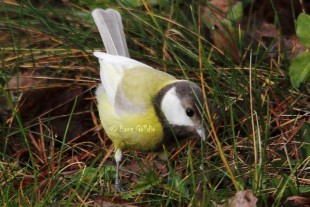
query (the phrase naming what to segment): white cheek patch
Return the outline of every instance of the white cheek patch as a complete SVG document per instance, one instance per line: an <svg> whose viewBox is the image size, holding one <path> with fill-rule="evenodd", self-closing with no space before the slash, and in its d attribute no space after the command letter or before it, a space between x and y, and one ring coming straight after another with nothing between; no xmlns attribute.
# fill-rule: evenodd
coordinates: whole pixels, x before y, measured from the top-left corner
<svg viewBox="0 0 310 207"><path fill-rule="evenodd" d="M169 124L183 126L189 126L193 127L194 125L193 121L187 116L184 108L181 103L181 101L178 97L176 93L176 89L177 88L173 87L167 91L162 100L161 105L161 109L163 112Z"/></svg>

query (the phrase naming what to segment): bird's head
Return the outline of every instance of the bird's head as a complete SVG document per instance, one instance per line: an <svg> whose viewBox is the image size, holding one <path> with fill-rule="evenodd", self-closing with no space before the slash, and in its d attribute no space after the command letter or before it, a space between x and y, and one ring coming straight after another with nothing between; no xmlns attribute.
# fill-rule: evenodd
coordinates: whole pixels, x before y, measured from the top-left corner
<svg viewBox="0 0 310 207"><path fill-rule="evenodd" d="M182 139L194 135L199 135L205 141L206 135L204 126L203 115L205 108L202 91L200 87L196 84L190 81L182 80L173 83L167 86L161 90L160 95L160 109L165 119L168 124L171 132L172 130L178 139Z"/></svg>

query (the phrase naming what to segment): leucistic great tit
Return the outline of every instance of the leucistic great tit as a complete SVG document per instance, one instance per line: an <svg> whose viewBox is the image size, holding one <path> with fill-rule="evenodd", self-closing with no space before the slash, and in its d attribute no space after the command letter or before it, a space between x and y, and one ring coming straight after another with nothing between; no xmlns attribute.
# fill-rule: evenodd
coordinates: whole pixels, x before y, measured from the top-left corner
<svg viewBox="0 0 310 207"><path fill-rule="evenodd" d="M203 123L203 112L205 107L201 88L196 84L187 80L178 80L173 76L130 58L124 33L120 13L113 9L95 9L92 13L93 18L97 26L105 47L107 53L99 52L94 52L94 55L99 59L101 84L97 89L96 94L100 119L105 132L112 141L115 147L116 174L115 189L116 191L120 190L119 183L119 164L122 158L122 149L129 149L147 151L159 151L163 145L168 145L179 140L193 136L198 135L204 140L206 135Z"/></svg>

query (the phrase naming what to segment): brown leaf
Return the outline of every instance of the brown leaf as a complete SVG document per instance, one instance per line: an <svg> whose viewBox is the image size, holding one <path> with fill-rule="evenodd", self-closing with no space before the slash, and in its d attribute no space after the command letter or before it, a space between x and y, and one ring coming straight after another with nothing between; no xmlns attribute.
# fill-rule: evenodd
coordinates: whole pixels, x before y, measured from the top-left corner
<svg viewBox="0 0 310 207"><path fill-rule="evenodd" d="M223 0L217 1L213 0L208 2L207 6L203 7L202 12L202 17L205 22L209 25L213 25L214 29L210 30L212 40L213 40L216 50L223 54L224 53L233 60L238 63L240 62L240 58L238 40L239 37L235 34L234 30L235 28L231 27L224 23L224 20L227 20L227 14L231 11L231 6L235 4L236 1L231 1Z"/></svg>
<svg viewBox="0 0 310 207"><path fill-rule="evenodd" d="M254 196L252 190L246 190L244 191L238 191L234 197L230 199L229 198L228 205L230 207L256 207L257 198Z"/></svg>
<svg viewBox="0 0 310 207"><path fill-rule="evenodd" d="M307 198L299 196L290 196L292 197L288 197L286 201L286 206L293 207L310 207L310 198Z"/></svg>
<svg viewBox="0 0 310 207"><path fill-rule="evenodd" d="M296 35L292 35L283 38L283 44L284 48L287 52L287 54L290 59L293 58L299 54L307 50L307 49L304 45L300 44Z"/></svg>
<svg viewBox="0 0 310 207"><path fill-rule="evenodd" d="M159 161L155 160L151 161L146 159L144 159L140 161L142 162L138 162L134 160L128 163L125 167L126 169L130 169L130 178L131 182L138 182L139 178L139 173L140 175L142 171L144 175L150 173L150 171L155 171L157 175L159 175L163 176L163 175L167 174L168 170L166 165L165 165L163 161Z"/></svg>
<svg viewBox="0 0 310 207"><path fill-rule="evenodd" d="M219 207L256 207L257 198L254 196L252 190L246 190L242 191L238 191L235 196L231 198L223 205L219 205L215 203L214 202L214 206Z"/></svg>

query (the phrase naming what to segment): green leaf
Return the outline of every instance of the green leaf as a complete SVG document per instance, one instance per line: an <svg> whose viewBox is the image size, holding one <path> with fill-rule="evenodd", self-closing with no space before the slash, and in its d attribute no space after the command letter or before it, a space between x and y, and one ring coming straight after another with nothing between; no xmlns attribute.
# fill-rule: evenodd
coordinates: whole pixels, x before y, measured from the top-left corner
<svg viewBox="0 0 310 207"><path fill-rule="evenodd" d="M301 13L298 17L297 22L297 26L296 33L298 38L300 42L301 43L307 47L310 48L310 15L304 14L306 13Z"/></svg>
<svg viewBox="0 0 310 207"><path fill-rule="evenodd" d="M235 4L227 15L227 18L231 21L240 21L242 19L243 15L243 5L241 1L240 1Z"/></svg>
<svg viewBox="0 0 310 207"><path fill-rule="evenodd" d="M293 87L298 88L302 82L303 82L307 81L310 75L310 52L303 52L295 57L292 61L291 65L289 69L289 76Z"/></svg>

